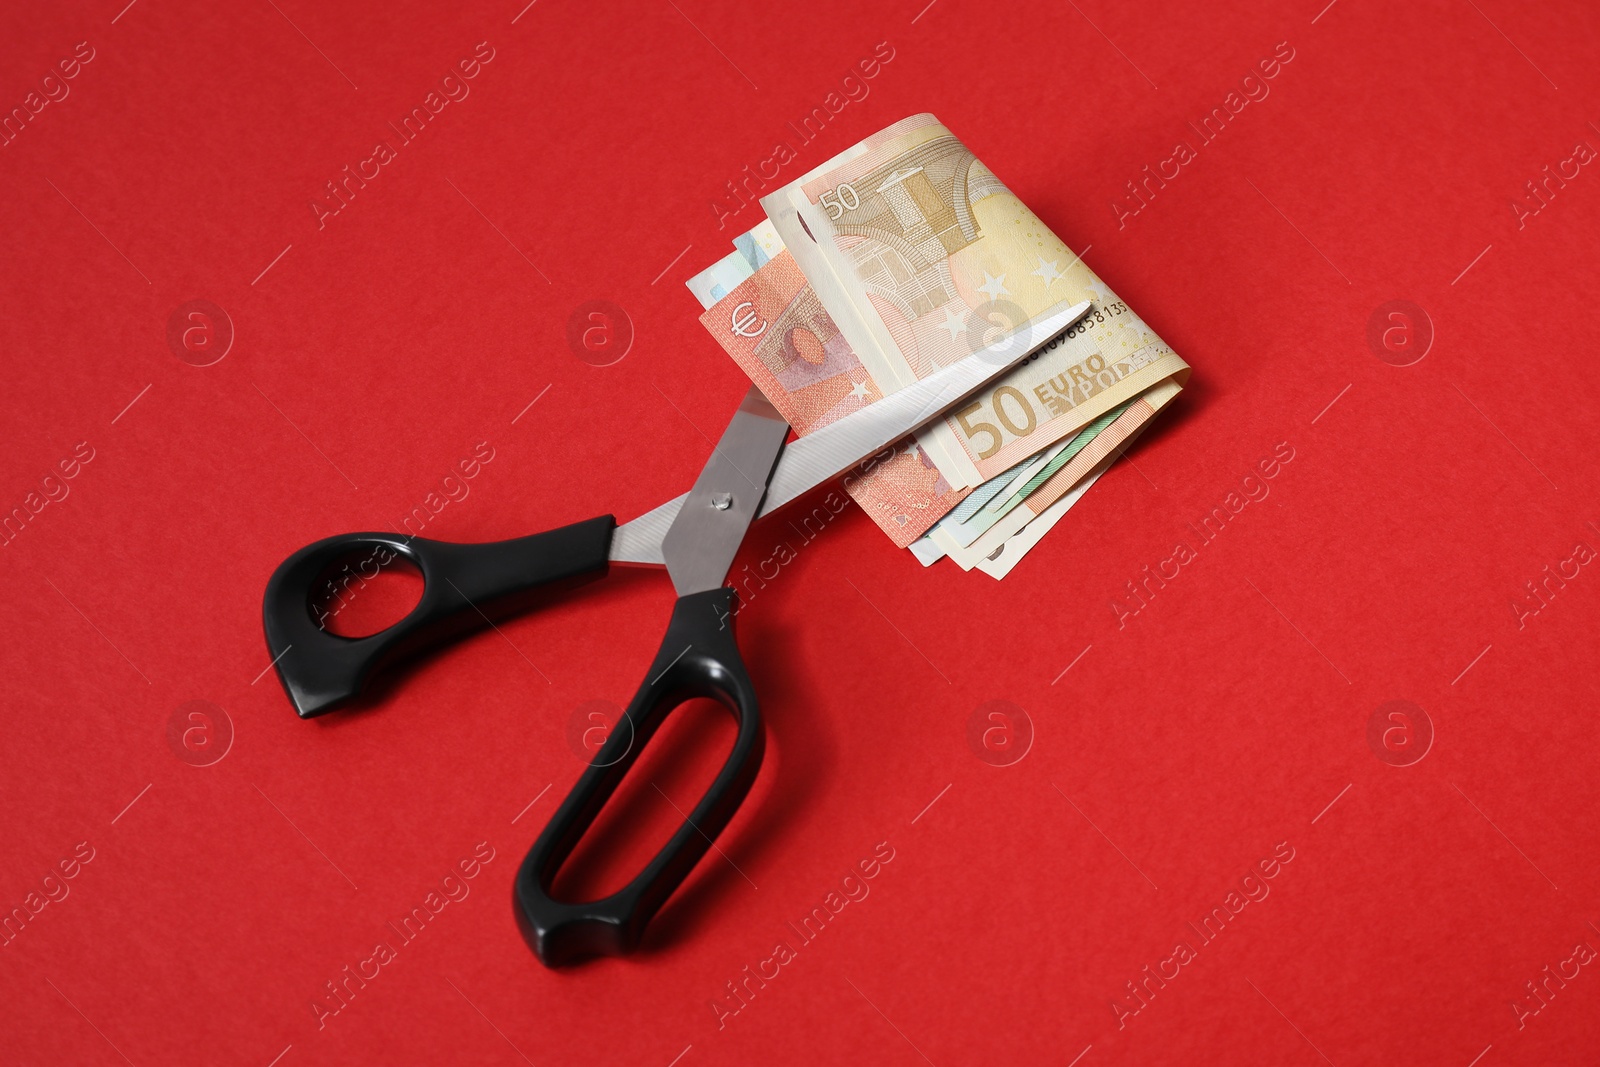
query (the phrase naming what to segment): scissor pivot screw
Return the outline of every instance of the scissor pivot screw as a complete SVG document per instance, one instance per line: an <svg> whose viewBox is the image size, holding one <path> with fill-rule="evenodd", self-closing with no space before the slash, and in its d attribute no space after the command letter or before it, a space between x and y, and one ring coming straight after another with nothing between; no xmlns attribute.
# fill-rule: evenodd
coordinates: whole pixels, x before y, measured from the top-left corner
<svg viewBox="0 0 1600 1067"><path fill-rule="evenodd" d="M722 492L713 494L710 501L711 507L720 511L726 510L732 505L732 498L731 493Z"/></svg>

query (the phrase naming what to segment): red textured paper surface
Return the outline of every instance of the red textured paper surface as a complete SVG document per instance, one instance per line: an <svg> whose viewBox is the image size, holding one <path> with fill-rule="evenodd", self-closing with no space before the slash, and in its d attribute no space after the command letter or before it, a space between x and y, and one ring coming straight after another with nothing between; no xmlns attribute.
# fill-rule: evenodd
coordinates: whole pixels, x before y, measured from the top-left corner
<svg viewBox="0 0 1600 1067"><path fill-rule="evenodd" d="M386 4L338 11L296 0L223 5L112 0L0 12L0 104L27 117L0 155L5 437L0 509L25 509L0 554L6 603L0 909L25 909L0 950L1 1060L18 1063L987 1063L1582 1064L1600 1054L1600 972L1577 961L1600 946L1594 719L1600 577L1574 545L1600 546L1592 342L1600 175L1570 159L1595 145L1597 17L1587 4L1172 3L797 5ZM611 511L626 520L687 487L747 382L703 331L683 282L759 217L753 205L719 223L713 201L790 140L785 181L895 120L923 110L937 114L1196 368L1182 398L1003 584L944 565L925 571L853 509L811 539L780 517L757 525L738 567L778 569L738 617L772 742L751 800L633 957L547 972L519 941L508 900L516 864L583 764L568 740L587 701L625 702L654 651L672 599L664 576L625 574L429 660L367 710L299 722L270 674L259 619L262 584L285 554L322 535L398 525L483 441L494 454L424 533L460 541L506 538ZM311 204L482 43L494 57L321 228ZM625 308L635 335L624 359L601 368L568 348L568 317L591 299ZM196 298L224 308L236 337L219 363L194 367L168 347L169 318ZM1369 318L1391 299L1423 308L1434 337L1420 363L1393 367L1368 342ZM192 700L222 708L234 737L222 761L194 767L169 742L169 722ZM808 144L790 130L885 40L889 58ZM1208 942L1191 930L1279 846L1293 855ZM1409 749L1372 716L1396 699L1422 709L1433 739L1420 763L1393 766ZM390 929L465 860L475 874L410 942ZM1120 623L1111 602L1183 542L1192 558ZM986 717L994 700L1024 709L1033 740L1020 762L995 767L1007 740ZM1135 214L1127 187L1183 140L1194 154ZM27 94L84 40L94 52L34 115ZM340 1003L326 990L383 942L395 957ZM809 943L788 926L848 887L858 895ZM725 984L763 967L783 939L794 957L734 1001ZM860 885L843 877L878 848L894 857ZM1190 125L1220 106L1227 124L1206 144ZM1292 55L1269 81L1240 83L1278 50ZM1191 526L1220 506L1226 525L1204 544ZM658 780L687 807L689 773ZM1245 484L1277 448L1294 457Z"/></svg>

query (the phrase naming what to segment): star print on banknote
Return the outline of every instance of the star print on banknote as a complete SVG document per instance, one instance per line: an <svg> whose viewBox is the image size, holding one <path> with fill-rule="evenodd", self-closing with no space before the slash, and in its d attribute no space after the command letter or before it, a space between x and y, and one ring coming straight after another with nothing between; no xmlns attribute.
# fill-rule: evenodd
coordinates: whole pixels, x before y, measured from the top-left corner
<svg viewBox="0 0 1600 1067"><path fill-rule="evenodd" d="M958 316L953 305L947 305L945 309L945 321L938 324L938 328L946 329L950 333L952 340L961 334L967 328L961 316Z"/></svg>
<svg viewBox="0 0 1600 1067"><path fill-rule="evenodd" d="M985 284L975 288L979 291L983 292L989 296L991 300L997 299L1003 294L1009 294L1010 290L1004 286L1005 274L995 277L988 272L984 270Z"/></svg>
<svg viewBox="0 0 1600 1067"><path fill-rule="evenodd" d="M1041 278L1048 287L1064 275L1055 260L1046 261L1043 257L1038 257L1039 268L1030 273Z"/></svg>

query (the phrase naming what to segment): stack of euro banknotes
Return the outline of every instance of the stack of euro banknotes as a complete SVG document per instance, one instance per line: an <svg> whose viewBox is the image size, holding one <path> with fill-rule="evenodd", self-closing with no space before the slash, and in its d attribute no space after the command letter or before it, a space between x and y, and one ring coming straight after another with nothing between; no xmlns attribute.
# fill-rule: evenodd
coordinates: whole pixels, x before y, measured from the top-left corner
<svg viewBox="0 0 1600 1067"><path fill-rule="evenodd" d="M1006 336L1026 337L1028 324L1067 306L1090 300L1093 308L1067 334L920 431L865 462L842 481L847 492L894 542L926 566L945 558L1001 579L1053 528L1186 382L1190 368L985 166L932 115L907 117L760 200L768 218L734 241L734 251L686 283L704 309L701 321L802 437Z"/></svg>

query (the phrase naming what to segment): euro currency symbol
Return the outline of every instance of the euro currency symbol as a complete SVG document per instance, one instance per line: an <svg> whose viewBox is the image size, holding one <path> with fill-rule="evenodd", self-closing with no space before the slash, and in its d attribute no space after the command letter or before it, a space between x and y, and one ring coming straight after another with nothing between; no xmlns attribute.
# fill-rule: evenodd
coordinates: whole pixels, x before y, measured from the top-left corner
<svg viewBox="0 0 1600 1067"><path fill-rule="evenodd" d="M753 308L752 302L744 301L735 307L732 312L730 326L735 335L747 338L755 338L764 333L769 324L765 319L759 319ZM759 328L752 329L759 320Z"/></svg>

